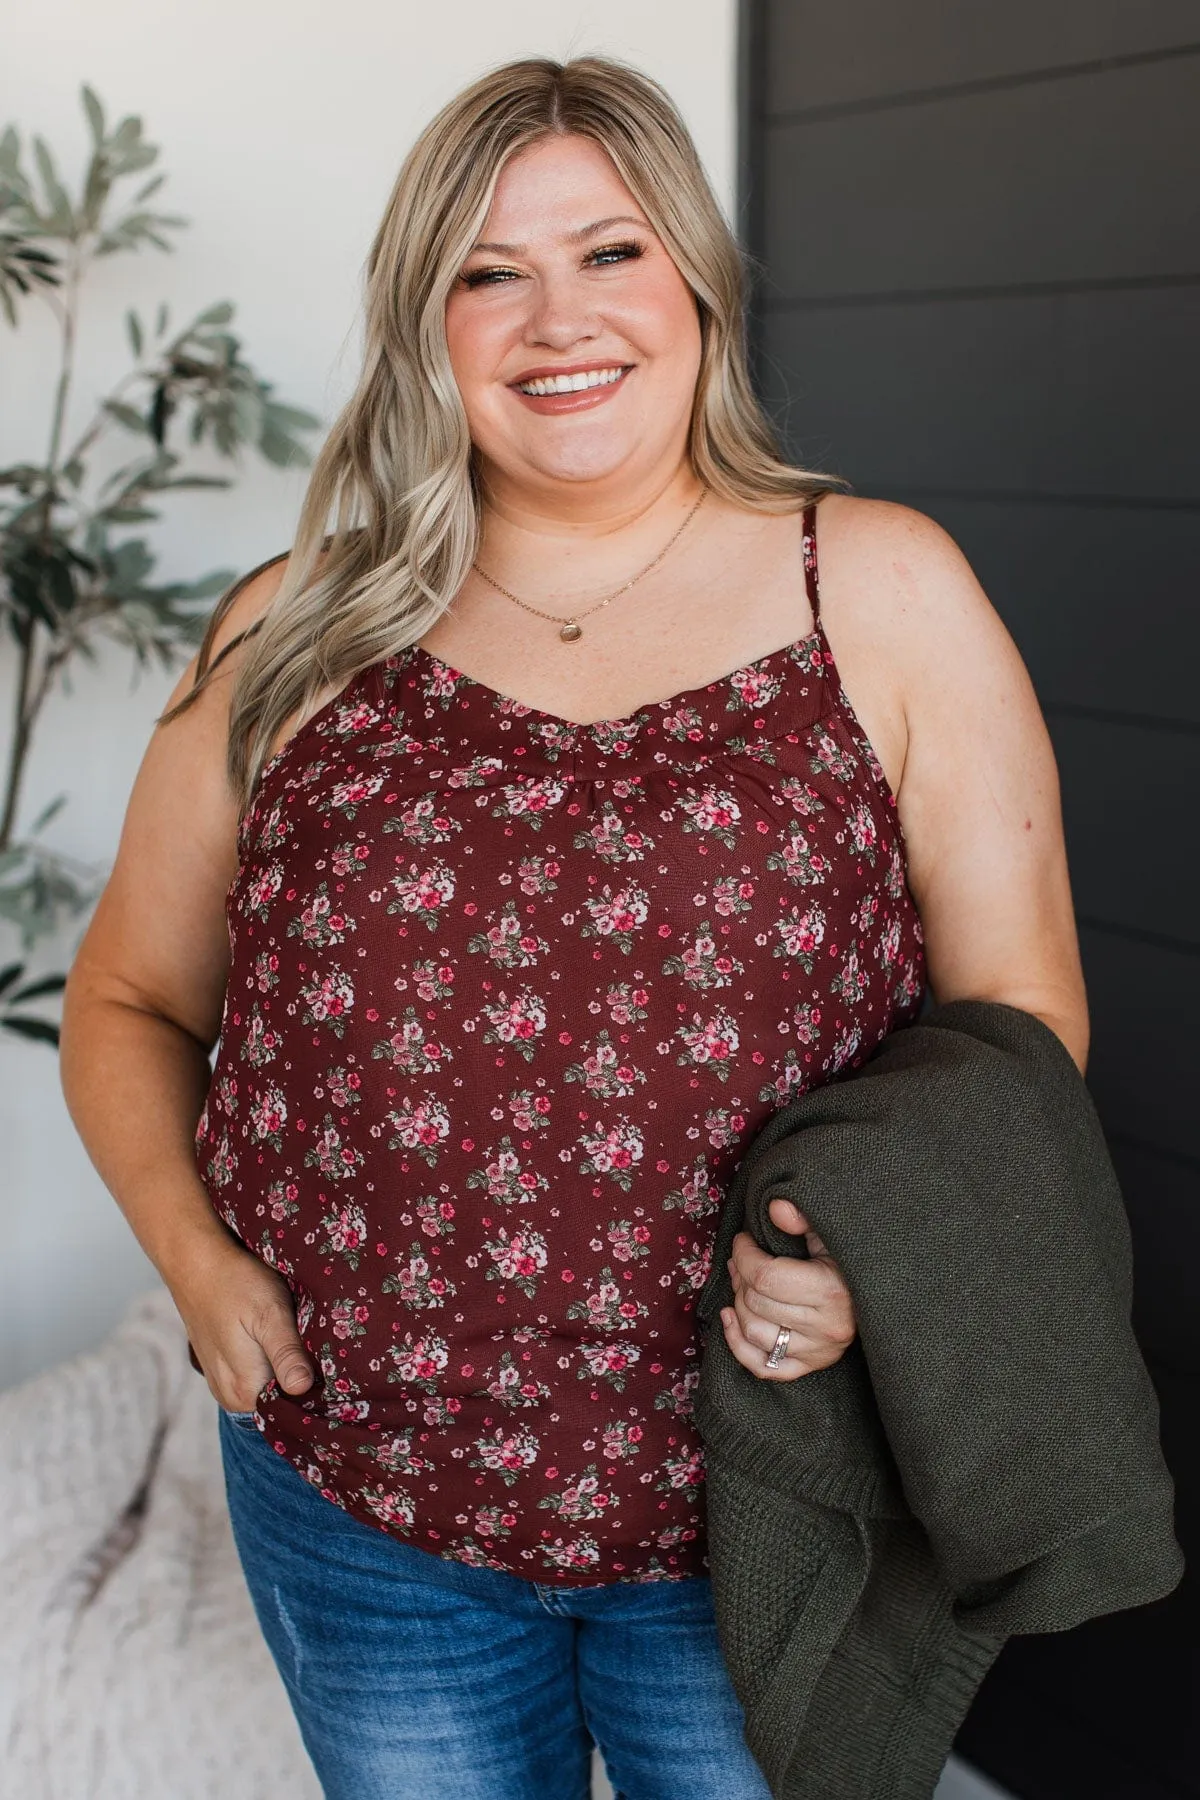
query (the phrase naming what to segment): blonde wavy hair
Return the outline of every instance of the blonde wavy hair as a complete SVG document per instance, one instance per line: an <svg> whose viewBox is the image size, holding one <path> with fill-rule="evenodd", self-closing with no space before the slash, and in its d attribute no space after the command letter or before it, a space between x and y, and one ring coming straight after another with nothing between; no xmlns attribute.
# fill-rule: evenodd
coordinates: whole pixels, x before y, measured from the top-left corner
<svg viewBox="0 0 1200 1800"><path fill-rule="evenodd" d="M159 720L165 724L195 699L236 644L254 638L236 672L231 698L227 769L240 804L247 807L273 741L293 713L304 719L321 699L367 667L410 646L433 627L467 577L479 543L482 498L466 417L452 371L445 329L446 301L489 212L497 177L511 157L550 134L578 134L602 145L692 290L700 318L702 351L691 422L690 457L697 477L721 497L764 512L792 511L840 482L787 464L748 379L744 339L745 280L742 259L678 110L658 83L615 59L585 56L564 63L538 58L505 63L462 91L424 129L402 166L367 263L365 352L361 378L315 462L282 583L263 615L212 658L215 637L238 595L269 563L240 580L216 605L201 645L193 688Z"/></svg>

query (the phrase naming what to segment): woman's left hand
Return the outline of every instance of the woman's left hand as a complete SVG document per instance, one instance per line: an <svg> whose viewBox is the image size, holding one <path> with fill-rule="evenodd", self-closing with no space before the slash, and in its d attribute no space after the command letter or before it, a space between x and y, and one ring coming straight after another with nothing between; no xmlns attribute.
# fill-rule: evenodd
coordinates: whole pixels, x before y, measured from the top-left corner
<svg viewBox="0 0 1200 1800"><path fill-rule="evenodd" d="M837 1362L857 1334L852 1298L839 1269L803 1214L788 1201L774 1198L769 1205L769 1217L780 1230L806 1237L811 1259L774 1256L762 1250L749 1233L742 1231L735 1237L729 1267L735 1295L734 1306L720 1311L726 1342L737 1361L763 1380L789 1381ZM782 1326L790 1331L786 1353L774 1370L765 1364Z"/></svg>

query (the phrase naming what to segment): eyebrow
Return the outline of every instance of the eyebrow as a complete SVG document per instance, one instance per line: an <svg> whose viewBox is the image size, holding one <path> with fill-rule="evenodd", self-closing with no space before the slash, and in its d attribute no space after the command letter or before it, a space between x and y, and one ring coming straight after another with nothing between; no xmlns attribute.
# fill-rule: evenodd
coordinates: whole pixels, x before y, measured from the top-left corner
<svg viewBox="0 0 1200 1800"><path fill-rule="evenodd" d="M618 224L629 224L650 229L648 220L628 215L617 215L594 222L564 235L567 243L579 243L600 232ZM515 256L523 254L528 246L505 243L480 241L473 245L471 253L482 251Z"/></svg>

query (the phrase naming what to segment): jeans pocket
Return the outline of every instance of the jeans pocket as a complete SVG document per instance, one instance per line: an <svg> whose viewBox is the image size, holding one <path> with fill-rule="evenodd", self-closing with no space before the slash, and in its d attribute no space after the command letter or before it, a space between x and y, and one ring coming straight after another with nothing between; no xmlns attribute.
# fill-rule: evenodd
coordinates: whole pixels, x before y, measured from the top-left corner
<svg viewBox="0 0 1200 1800"><path fill-rule="evenodd" d="M257 1415L254 1410L244 1411L236 1411L222 1407L219 1409L229 1423L243 1430L258 1432Z"/></svg>

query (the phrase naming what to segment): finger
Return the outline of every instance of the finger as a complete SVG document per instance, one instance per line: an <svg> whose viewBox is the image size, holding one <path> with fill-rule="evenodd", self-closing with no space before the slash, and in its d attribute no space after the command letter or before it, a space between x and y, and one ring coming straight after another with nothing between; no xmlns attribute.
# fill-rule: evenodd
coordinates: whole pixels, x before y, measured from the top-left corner
<svg viewBox="0 0 1200 1800"><path fill-rule="evenodd" d="M759 1379L770 1381L788 1381L808 1372L807 1366L789 1353L784 1356L774 1370L766 1367L766 1359L768 1352L747 1338L742 1330L734 1309L723 1309L721 1316L726 1342L735 1359Z"/></svg>
<svg viewBox="0 0 1200 1800"><path fill-rule="evenodd" d="M736 1287L738 1280L753 1283L762 1271L776 1259L760 1247L750 1233L744 1231L736 1234L731 1247L730 1272Z"/></svg>
<svg viewBox="0 0 1200 1800"><path fill-rule="evenodd" d="M307 1390L314 1381L314 1369L298 1333L293 1309L289 1302L273 1307L262 1316L257 1333L258 1341L268 1359L276 1381L287 1393L298 1394Z"/></svg>
<svg viewBox="0 0 1200 1800"><path fill-rule="evenodd" d="M780 1229L792 1235L803 1235L809 1232L810 1228L807 1217L792 1202L777 1196L769 1202L768 1214L772 1222Z"/></svg>

